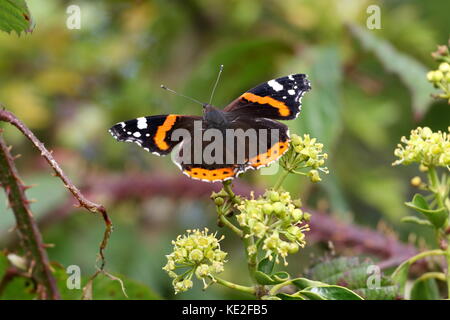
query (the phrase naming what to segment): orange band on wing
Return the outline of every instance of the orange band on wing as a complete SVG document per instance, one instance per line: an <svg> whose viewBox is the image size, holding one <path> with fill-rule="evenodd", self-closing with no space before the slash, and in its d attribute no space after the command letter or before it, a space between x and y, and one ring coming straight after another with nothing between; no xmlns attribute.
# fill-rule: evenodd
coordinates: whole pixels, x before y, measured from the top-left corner
<svg viewBox="0 0 450 320"><path fill-rule="evenodd" d="M154 141L157 147L162 150L167 150L169 147L165 140L166 138L167 132L171 130L176 121L178 117L177 115L168 115L163 124L158 127L156 133L154 137Z"/></svg>
<svg viewBox="0 0 450 320"><path fill-rule="evenodd" d="M213 169L212 170L200 168L192 168L182 171L185 173L190 177L197 179L210 181L223 180L227 178L233 177L235 174L233 168L229 168Z"/></svg>
<svg viewBox="0 0 450 320"><path fill-rule="evenodd" d="M290 109L282 102L274 99L268 96L262 97L254 94L250 92L247 92L240 96L251 102L255 102L261 104L268 104L273 107L278 109L279 114L282 116L289 116L291 113Z"/></svg>
<svg viewBox="0 0 450 320"><path fill-rule="evenodd" d="M266 153L258 155L249 160L249 164L250 163L252 167L257 168L261 166L264 166L274 161L275 161L283 155L288 149L288 141L284 141L286 142L279 142L277 143L269 149Z"/></svg>

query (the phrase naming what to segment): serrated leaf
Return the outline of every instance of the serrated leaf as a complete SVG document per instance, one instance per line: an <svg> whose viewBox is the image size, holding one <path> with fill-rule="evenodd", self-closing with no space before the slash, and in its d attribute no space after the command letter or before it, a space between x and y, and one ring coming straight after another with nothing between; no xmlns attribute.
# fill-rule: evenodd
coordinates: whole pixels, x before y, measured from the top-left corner
<svg viewBox="0 0 450 320"><path fill-rule="evenodd" d="M417 279L414 283L411 289L411 294L410 299L413 300L437 300L441 298L439 294L439 289L435 280L436 279L427 279L423 280Z"/></svg>
<svg viewBox="0 0 450 320"><path fill-rule="evenodd" d="M445 224L448 215L445 207L440 208L436 209L430 209L428 204L425 198L420 194L415 194L411 202L406 202L405 205L409 207L426 216L429 221L437 228L441 227Z"/></svg>
<svg viewBox="0 0 450 320"><path fill-rule="evenodd" d="M387 41L374 36L374 32L366 29L354 24L350 24L349 28L353 36L358 39L364 48L374 53L374 54L382 64L386 70L396 74L410 91L412 98L412 108L417 117L422 117L428 109L432 101L430 97L431 87L426 78L427 68L415 59L397 50Z"/></svg>
<svg viewBox="0 0 450 320"><path fill-rule="evenodd" d="M18 36L23 32L31 32L34 27L34 23L32 19L25 0L0 0L0 30L10 33L12 31L16 32Z"/></svg>

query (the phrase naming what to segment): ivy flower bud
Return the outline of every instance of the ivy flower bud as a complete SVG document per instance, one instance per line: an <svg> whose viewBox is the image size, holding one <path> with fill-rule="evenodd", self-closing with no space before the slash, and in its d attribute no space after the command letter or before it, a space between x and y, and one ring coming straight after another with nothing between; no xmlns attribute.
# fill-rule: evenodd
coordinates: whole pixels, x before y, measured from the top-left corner
<svg viewBox="0 0 450 320"><path fill-rule="evenodd" d="M197 277L200 278L206 277L209 273L209 266L205 264L200 264L202 265L198 266L195 272Z"/></svg>
<svg viewBox="0 0 450 320"><path fill-rule="evenodd" d="M293 220L296 222L300 221L303 217L303 213L301 209L294 209L291 214Z"/></svg>
<svg viewBox="0 0 450 320"><path fill-rule="evenodd" d="M443 78L444 76L442 72L438 70L437 70L435 71L434 71L433 75L432 82L436 82L434 83L440 82Z"/></svg>
<svg viewBox="0 0 450 320"><path fill-rule="evenodd" d="M203 259L203 255L202 251L198 249L195 249L191 251L189 256L190 260L197 262L202 260Z"/></svg>
<svg viewBox="0 0 450 320"><path fill-rule="evenodd" d="M276 215L280 216L284 216L285 210L285 206L280 202L275 202L273 205L273 210Z"/></svg>
<svg viewBox="0 0 450 320"><path fill-rule="evenodd" d="M421 185L422 181L420 177L418 176L416 176L412 178L411 181L411 185L414 187L419 187Z"/></svg>
<svg viewBox="0 0 450 320"><path fill-rule="evenodd" d="M442 62L439 66L439 71L442 71L440 72L445 73L450 72L450 64L446 62Z"/></svg>
<svg viewBox="0 0 450 320"><path fill-rule="evenodd" d="M215 204L218 206L222 206L224 203L224 199L222 197L218 197L214 199Z"/></svg>
<svg viewBox="0 0 450 320"><path fill-rule="evenodd" d="M274 209L272 205L273 204L267 203L264 204L262 209L264 214L269 215L274 211Z"/></svg>
<svg viewBox="0 0 450 320"><path fill-rule="evenodd" d="M320 182L321 180L320 175L319 177L319 173L318 171L314 169L315 170L311 170L308 172L308 176L310 177L311 182Z"/></svg>

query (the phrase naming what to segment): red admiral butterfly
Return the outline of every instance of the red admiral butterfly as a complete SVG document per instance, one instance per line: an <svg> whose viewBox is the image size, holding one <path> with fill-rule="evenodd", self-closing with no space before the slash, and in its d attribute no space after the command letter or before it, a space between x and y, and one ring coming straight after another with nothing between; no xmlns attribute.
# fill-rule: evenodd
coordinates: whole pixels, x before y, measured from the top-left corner
<svg viewBox="0 0 450 320"><path fill-rule="evenodd" d="M289 132L287 126L277 121L295 119L300 112L302 95L311 89L307 76L303 74L296 74L271 80L261 84L241 95L222 110L216 108L210 104L203 104L203 117L171 114L143 117L118 123L109 130L113 137L119 141L134 142L148 151L158 155L167 155L177 146L178 151L174 161L186 175L191 178L209 182L222 181L232 179L241 173L249 169L259 169L279 159L289 149ZM225 136L230 132L236 134L225 143L220 135ZM192 143L193 139L198 133L203 138L199 144ZM213 159L206 159L201 155L208 152ZM247 134L251 129L260 134L253 135ZM214 136L215 148L211 148L212 141ZM215 134L206 134L209 129Z"/></svg>

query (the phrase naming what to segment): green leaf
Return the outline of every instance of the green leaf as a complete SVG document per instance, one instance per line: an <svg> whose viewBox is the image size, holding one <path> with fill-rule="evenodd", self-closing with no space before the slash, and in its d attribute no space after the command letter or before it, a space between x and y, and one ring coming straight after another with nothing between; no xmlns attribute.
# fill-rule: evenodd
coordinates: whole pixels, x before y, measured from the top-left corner
<svg viewBox="0 0 450 320"><path fill-rule="evenodd" d="M302 289L299 293L313 300L362 300L362 297L361 297L350 289L341 286L335 285L331 285L318 281L311 280L306 278L297 278L292 280L292 284L294 284L297 288Z"/></svg>
<svg viewBox="0 0 450 320"><path fill-rule="evenodd" d="M395 73L402 81L409 90L412 97L412 107L415 114L419 117L424 115L431 103L430 95L431 91L431 87L426 78L427 68L419 62L406 54L400 52L396 49L387 41L374 36L374 32L350 23L349 28L353 36L360 41L364 48L374 53L374 54L388 71Z"/></svg>
<svg viewBox="0 0 450 320"><path fill-rule="evenodd" d="M25 0L0 0L0 30L10 33L11 31L15 31L19 35L23 32L31 32L34 27L34 22L33 22Z"/></svg>
<svg viewBox="0 0 450 320"><path fill-rule="evenodd" d="M36 294L35 291L34 286L31 280L21 277L15 277L9 282L8 282L7 286L3 289L2 294L0 297L1 300L30 300L36 298Z"/></svg>
<svg viewBox="0 0 450 320"><path fill-rule="evenodd" d="M308 287L310 287L324 285L324 283L317 281L310 280L306 278L296 278L291 281L293 285L300 289L304 289Z"/></svg>
<svg viewBox="0 0 450 320"><path fill-rule="evenodd" d="M324 297L317 293L306 290L302 290L301 292L300 290L301 295L309 299L310 300L327 300Z"/></svg>
<svg viewBox="0 0 450 320"><path fill-rule="evenodd" d="M417 217L413 216L408 216L403 218L402 217L401 222L410 223L412 223L424 226L433 227L433 224L428 220L421 219Z"/></svg>
<svg viewBox="0 0 450 320"><path fill-rule="evenodd" d="M312 279L320 280L328 284L343 286L353 291L365 299L375 300L386 299L393 299L396 297L398 289L391 279L380 273L379 284L375 287L369 286L371 283L369 277L374 276L372 267L375 264L369 260L362 262L356 257L351 258L347 257L339 257L341 258L328 259L323 262L316 265L312 268L309 273Z"/></svg>
<svg viewBox="0 0 450 320"><path fill-rule="evenodd" d="M427 279L423 280L417 279L414 283L411 289L411 294L410 299L413 300L436 300L440 299L439 290L439 289L435 280L436 279Z"/></svg>
<svg viewBox="0 0 450 320"><path fill-rule="evenodd" d="M430 222L437 228L442 227L445 223L447 219L447 212L445 207L437 209L430 209L428 204L425 198L420 194L415 194L411 202L406 202L405 205L425 215Z"/></svg>
<svg viewBox="0 0 450 320"><path fill-rule="evenodd" d="M301 291L300 293L305 295L308 292L314 294L321 297L325 300L364 300L359 295L345 287L334 285L323 285L321 286L310 287Z"/></svg>
<svg viewBox="0 0 450 320"><path fill-rule="evenodd" d="M257 282L262 285L273 285L277 283L277 282L273 280L271 276L266 274L266 273L260 271L256 271L254 275Z"/></svg>
<svg viewBox="0 0 450 320"><path fill-rule="evenodd" d="M266 274L271 274L273 270L275 263L275 259L269 259L268 257L263 259L258 263L257 270L262 272Z"/></svg>
<svg viewBox="0 0 450 320"><path fill-rule="evenodd" d="M282 300L307 300L298 292L294 294L278 293L276 296Z"/></svg>
<svg viewBox="0 0 450 320"><path fill-rule="evenodd" d="M287 272L283 271L282 271L272 274L272 279L278 283L280 283L286 281L290 278L290 276Z"/></svg>

